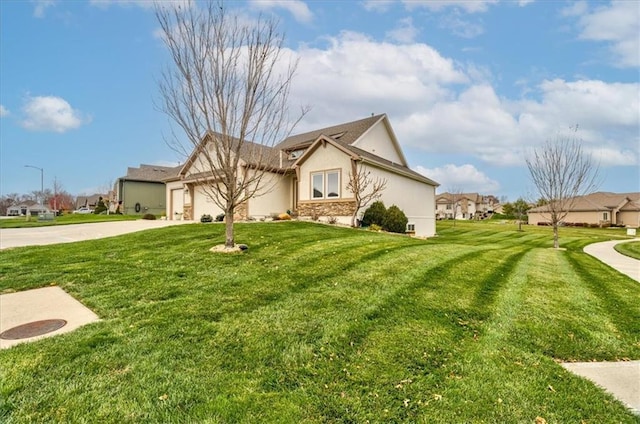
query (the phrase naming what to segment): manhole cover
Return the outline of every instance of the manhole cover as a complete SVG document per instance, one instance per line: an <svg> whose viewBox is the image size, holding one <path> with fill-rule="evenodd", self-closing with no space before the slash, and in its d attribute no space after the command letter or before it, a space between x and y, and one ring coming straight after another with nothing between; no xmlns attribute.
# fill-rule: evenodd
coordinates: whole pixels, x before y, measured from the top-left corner
<svg viewBox="0 0 640 424"><path fill-rule="evenodd" d="M13 340L29 338L49 333L59 329L66 325L68 321L61 319L50 319L46 320L36 321L17 326L0 333L0 339Z"/></svg>

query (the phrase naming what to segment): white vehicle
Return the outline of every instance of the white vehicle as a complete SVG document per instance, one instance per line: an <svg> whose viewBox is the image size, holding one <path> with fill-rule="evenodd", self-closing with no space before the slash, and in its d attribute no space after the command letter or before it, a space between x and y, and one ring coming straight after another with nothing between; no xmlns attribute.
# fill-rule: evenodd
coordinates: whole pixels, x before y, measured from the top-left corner
<svg viewBox="0 0 640 424"><path fill-rule="evenodd" d="M82 207L78 209L73 211L74 214L88 214L93 213L93 210L87 207Z"/></svg>

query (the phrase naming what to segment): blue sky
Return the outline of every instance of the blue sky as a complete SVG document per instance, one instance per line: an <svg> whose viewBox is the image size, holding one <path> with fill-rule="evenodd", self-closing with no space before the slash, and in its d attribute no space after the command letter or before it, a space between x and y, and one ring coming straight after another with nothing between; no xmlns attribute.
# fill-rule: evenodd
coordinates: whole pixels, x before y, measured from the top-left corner
<svg viewBox="0 0 640 424"><path fill-rule="evenodd" d="M440 192L452 189L505 196L510 200L534 195L524 161L527 151L548 139L569 134L576 125L585 150L600 163L601 191L640 192L640 1L572 2L540 0L500 1L327 1L269 0L226 3L250 19L260 13L276 15L287 37L287 48L299 63L290 98L292 107L307 105L312 109L295 130L301 132L386 112L409 162L410 167L441 183ZM0 194L29 193L40 188L40 172L25 165L44 168L44 186L52 189L54 180L73 195L103 192L130 168L144 164L171 165L183 161L164 141L170 128L167 118L153 104L159 102L157 80L168 61L150 1L54 1L3 1L0 7Z"/></svg>

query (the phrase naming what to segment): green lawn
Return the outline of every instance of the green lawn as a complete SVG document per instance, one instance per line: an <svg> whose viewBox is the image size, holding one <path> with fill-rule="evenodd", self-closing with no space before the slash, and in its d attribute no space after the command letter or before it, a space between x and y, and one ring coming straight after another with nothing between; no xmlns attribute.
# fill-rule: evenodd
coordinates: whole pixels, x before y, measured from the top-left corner
<svg viewBox="0 0 640 424"><path fill-rule="evenodd" d="M103 214L96 215L92 214L67 214L56 217L51 221L39 221L36 215L28 218L24 217L8 218L0 219L0 228L19 228L36 227L73 224L113 221L132 220L141 219L142 215L119 215L113 214L109 215Z"/></svg>
<svg viewBox="0 0 640 424"><path fill-rule="evenodd" d="M584 244L627 236L616 230L565 228L560 231L562 251L552 250L551 228L523 227L486 223L441 223L436 238L425 240L301 222L237 224L237 241L251 246L245 254L213 254L207 249L224 241L223 225L198 224L170 227L101 240L0 251L0 291L8 292L57 284L95 311L102 320L71 333L0 351L0 421L7 422L318 423L322 422L533 423L538 416L550 423L638 423L640 419L595 385L564 370L559 361L640 359L640 285L582 252Z"/></svg>
<svg viewBox="0 0 640 424"><path fill-rule="evenodd" d="M628 243L623 243L615 245L615 250L622 254L636 259L640 259L640 242L626 242Z"/></svg>

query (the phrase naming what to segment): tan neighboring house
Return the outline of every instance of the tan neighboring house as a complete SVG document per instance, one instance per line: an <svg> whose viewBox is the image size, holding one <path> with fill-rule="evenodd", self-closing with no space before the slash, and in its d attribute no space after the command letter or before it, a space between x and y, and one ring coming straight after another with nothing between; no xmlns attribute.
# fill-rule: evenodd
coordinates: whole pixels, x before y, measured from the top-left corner
<svg viewBox="0 0 640 424"><path fill-rule="evenodd" d="M387 184L381 198L387 207L395 205L402 209L408 219L407 231L423 237L435 235L435 190L437 183L410 169L386 114L382 114L289 137L272 148L246 143L247 151L265 149L271 150L271 160L265 180L270 189L267 193L252 198L236 211L239 219L261 219L287 211L295 212L301 219L316 218L323 220L334 217L339 223L349 224L355 205L354 195L347 189L349 177L357 165L370 172L372 177L386 178ZM175 178L166 181L167 215L170 219L198 220L204 213L215 217L223 211L209 199L202 186L202 173L197 164L203 164L196 149ZM240 172L251 172L252 165L249 153L239 161ZM215 178L211 178L209 184L215 184Z"/></svg>
<svg viewBox="0 0 640 424"><path fill-rule="evenodd" d="M621 193L597 192L588 195L577 197L572 201L567 215L562 220L566 225L579 224L585 224L605 226L613 225L631 227L636 228L640 227L640 193ZM550 221L547 206L541 206L528 210L528 223L531 225L542 225Z"/></svg>
<svg viewBox="0 0 640 424"><path fill-rule="evenodd" d="M483 219L490 213L494 212L499 202L495 196L491 195L481 195L477 193L451 193L445 192L436 196L436 219Z"/></svg>

